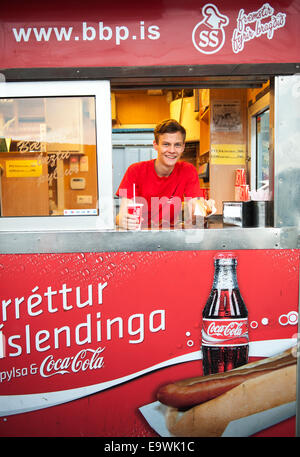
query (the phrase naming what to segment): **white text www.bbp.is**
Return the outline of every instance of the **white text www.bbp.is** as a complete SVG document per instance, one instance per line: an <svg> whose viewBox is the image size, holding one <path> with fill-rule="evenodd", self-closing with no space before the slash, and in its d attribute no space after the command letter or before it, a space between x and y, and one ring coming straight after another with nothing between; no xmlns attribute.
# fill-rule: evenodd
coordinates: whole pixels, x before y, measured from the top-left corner
<svg viewBox="0 0 300 457"><path fill-rule="evenodd" d="M82 22L81 29L75 29L72 26L68 27L60 26L62 27L29 27L11 28L16 42L19 43L32 41L41 42L58 41L56 42L79 41L91 41L95 40L114 41L116 45L120 45L124 41L129 39L142 41L145 40L156 40L160 38L160 28L156 25L145 25L145 21L141 21L135 26L130 28L124 25L118 25L110 26L103 23L105 22L99 22L96 24L90 25L86 22Z"/></svg>

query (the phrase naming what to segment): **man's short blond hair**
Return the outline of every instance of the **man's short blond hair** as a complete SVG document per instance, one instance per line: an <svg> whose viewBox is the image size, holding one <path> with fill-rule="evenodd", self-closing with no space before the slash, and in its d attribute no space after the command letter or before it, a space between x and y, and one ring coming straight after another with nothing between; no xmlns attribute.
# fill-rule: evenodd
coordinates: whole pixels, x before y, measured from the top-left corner
<svg viewBox="0 0 300 457"><path fill-rule="evenodd" d="M185 142L186 135L186 131L185 129L180 123L173 119L166 119L158 124L155 128L154 133L154 137L157 144L159 143L159 136L166 133L174 133L179 132L182 134L183 138L183 142Z"/></svg>

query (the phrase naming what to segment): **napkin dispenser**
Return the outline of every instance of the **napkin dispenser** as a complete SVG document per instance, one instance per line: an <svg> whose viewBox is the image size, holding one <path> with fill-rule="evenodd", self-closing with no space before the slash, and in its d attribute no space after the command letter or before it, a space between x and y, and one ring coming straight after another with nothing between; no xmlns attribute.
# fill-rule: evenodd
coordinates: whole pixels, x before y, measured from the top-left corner
<svg viewBox="0 0 300 457"><path fill-rule="evenodd" d="M274 227L274 201L256 201L252 200L250 201L227 201L223 202L223 224L228 225L233 225L241 227Z"/></svg>

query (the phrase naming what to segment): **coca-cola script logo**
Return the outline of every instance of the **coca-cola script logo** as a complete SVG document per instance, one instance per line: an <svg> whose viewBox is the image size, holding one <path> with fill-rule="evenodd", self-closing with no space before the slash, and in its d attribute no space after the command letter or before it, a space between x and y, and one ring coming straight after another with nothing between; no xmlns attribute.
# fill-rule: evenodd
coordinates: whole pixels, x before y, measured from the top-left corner
<svg viewBox="0 0 300 457"><path fill-rule="evenodd" d="M192 36L192 40L194 45L196 49L202 53L207 54L213 54L219 51L223 46L225 42L225 34L224 27L229 24L229 18L226 16L221 14L218 9L214 4L206 4L202 9L202 13L203 17L202 21L197 24L193 30Z"/></svg>
<svg viewBox="0 0 300 457"><path fill-rule="evenodd" d="M244 319L219 319L215 320L209 319L203 319L202 338L202 343L207 345L218 344L225 345L226 343L231 345L236 344L248 344L248 327L247 318Z"/></svg>
<svg viewBox="0 0 300 457"><path fill-rule="evenodd" d="M85 349L78 352L75 356L63 358L54 359L53 355L50 355L45 358L41 364L40 369L40 375L43 377L49 377L58 374L64 374L72 372L74 373L80 371L93 370L102 368L104 364L104 358L102 354L105 348L98 347L96 350L89 349Z"/></svg>
<svg viewBox="0 0 300 457"><path fill-rule="evenodd" d="M218 323L213 322L208 326L207 331L208 335L215 336L219 336L223 337L230 336L228 337L234 336L238 336L242 335L243 326L243 322L230 322L229 324L221 325L216 324Z"/></svg>

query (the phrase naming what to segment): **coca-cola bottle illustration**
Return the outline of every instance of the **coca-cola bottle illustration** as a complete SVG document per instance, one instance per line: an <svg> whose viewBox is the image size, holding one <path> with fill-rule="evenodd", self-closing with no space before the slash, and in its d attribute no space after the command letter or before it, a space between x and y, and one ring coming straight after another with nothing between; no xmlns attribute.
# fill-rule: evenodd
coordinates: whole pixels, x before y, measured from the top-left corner
<svg viewBox="0 0 300 457"><path fill-rule="evenodd" d="M205 375L227 371L247 363L248 359L249 342L248 337L248 311L239 290L236 273L237 259L235 255L231 253L223 253L215 256L214 261L215 270L214 275L213 286L203 311L202 338L203 374Z"/></svg>

